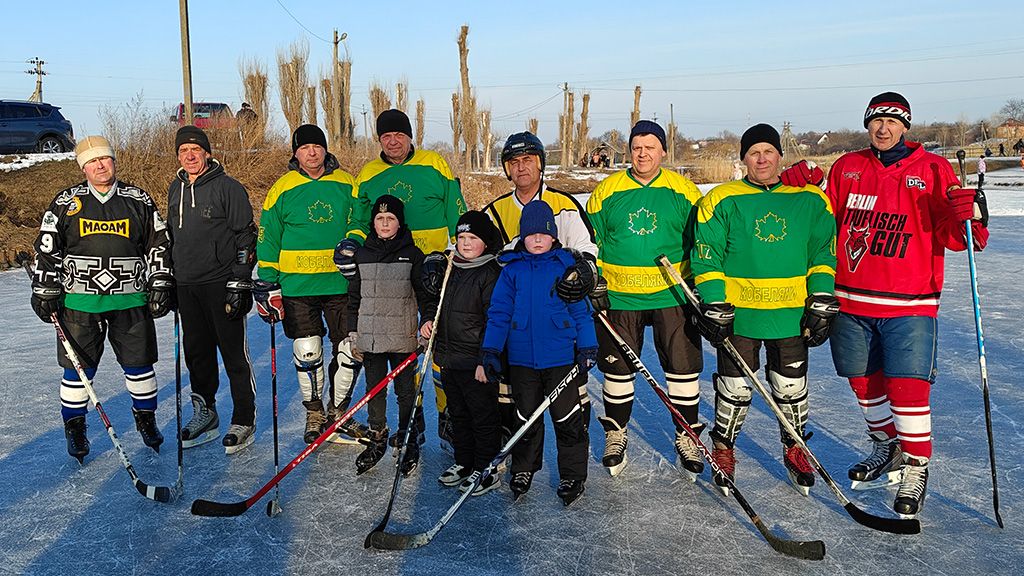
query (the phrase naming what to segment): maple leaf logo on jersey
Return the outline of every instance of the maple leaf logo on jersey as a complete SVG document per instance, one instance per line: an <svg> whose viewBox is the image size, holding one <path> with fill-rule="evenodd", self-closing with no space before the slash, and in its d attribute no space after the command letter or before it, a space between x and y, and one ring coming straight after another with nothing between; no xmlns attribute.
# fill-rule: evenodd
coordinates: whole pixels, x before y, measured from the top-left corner
<svg viewBox="0 0 1024 576"><path fill-rule="evenodd" d="M331 205L318 200L308 207L309 217L312 222L319 223L325 223L333 221L333 209Z"/></svg>
<svg viewBox="0 0 1024 576"><path fill-rule="evenodd" d="M641 236L653 233L657 228L657 215L643 207L629 215L629 229L636 234Z"/></svg>
<svg viewBox="0 0 1024 576"><path fill-rule="evenodd" d="M755 234L757 238L763 241L772 243L780 241L784 239L787 233L785 219L779 217L769 211L764 217L755 221Z"/></svg>
<svg viewBox="0 0 1024 576"><path fill-rule="evenodd" d="M389 194L401 200L404 204L408 204L412 198L413 192L412 186L401 181L397 181L393 186L388 189L388 194Z"/></svg>
<svg viewBox="0 0 1024 576"><path fill-rule="evenodd" d="M848 260L848 267L851 272L855 272L861 260L868 250L867 239L869 228L865 223L861 229L851 225L849 235L845 244Z"/></svg>

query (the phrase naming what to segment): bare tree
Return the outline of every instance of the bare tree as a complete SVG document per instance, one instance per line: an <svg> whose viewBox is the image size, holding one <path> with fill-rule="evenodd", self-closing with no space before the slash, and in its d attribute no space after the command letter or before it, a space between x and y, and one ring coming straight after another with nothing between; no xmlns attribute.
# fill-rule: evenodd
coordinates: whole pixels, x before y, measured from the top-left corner
<svg viewBox="0 0 1024 576"><path fill-rule="evenodd" d="M307 123L315 125L317 124L317 109L316 88L315 84L307 87L306 105L307 109L305 117Z"/></svg>
<svg viewBox="0 0 1024 576"><path fill-rule="evenodd" d="M577 127L576 141L579 147L579 152L581 156L585 155L589 153L589 131L588 120L590 93L584 93L582 97L582 105L580 121Z"/></svg>
<svg viewBox="0 0 1024 576"><path fill-rule="evenodd" d="M489 171L491 166L491 152L493 145L493 136L490 129L491 111L485 109L480 112L480 133L481 145L483 153L483 163L482 161L483 170Z"/></svg>
<svg viewBox="0 0 1024 576"><path fill-rule="evenodd" d="M537 118L528 118L527 125L528 131L536 135L538 131L539 121Z"/></svg>
<svg viewBox="0 0 1024 576"><path fill-rule="evenodd" d="M472 93L469 79L468 62L468 39L469 25L462 25L457 41L460 60L461 93L460 100L461 115L459 119L465 150L465 166L467 170L472 169L472 157L475 150L478 135L475 105L475 98Z"/></svg>
<svg viewBox="0 0 1024 576"><path fill-rule="evenodd" d="M641 86L637 85L634 90L634 103L630 118L630 127L634 126L640 119L640 110L641 90Z"/></svg>
<svg viewBox="0 0 1024 576"><path fill-rule="evenodd" d="M452 111L450 117L450 124L453 135L453 159L457 158L459 154L459 142L461 138L461 128L460 103L459 94L456 92L452 94Z"/></svg>
<svg viewBox="0 0 1024 576"><path fill-rule="evenodd" d="M294 131L302 122L302 118L305 111L305 100L308 86L306 66L307 66L309 49L307 43L303 41L296 41L291 44L287 50L279 50L277 56L279 79L280 100L282 111L289 126L289 131Z"/></svg>
<svg viewBox="0 0 1024 576"><path fill-rule="evenodd" d="M375 119L383 112L391 108L391 100L387 89L376 81L372 81L369 90L369 96L371 104L373 117ZM377 139L380 135L374 134L374 139Z"/></svg>
<svg viewBox="0 0 1024 576"><path fill-rule="evenodd" d="M1003 105L999 112L1001 116L1007 119L1012 119L1018 121L1024 122L1024 99L1018 98L1011 98Z"/></svg>
<svg viewBox="0 0 1024 576"><path fill-rule="evenodd" d="M415 145L417 149L422 149L424 137L425 119L425 102L421 97L416 104L416 130Z"/></svg>
<svg viewBox="0 0 1024 576"><path fill-rule="evenodd" d="M256 119L241 126L244 147L262 147L265 141L266 127L269 114L269 102L268 97L269 83L266 65L262 62L254 58L242 58L239 64L239 71L241 75L245 100L256 114Z"/></svg>
<svg viewBox="0 0 1024 576"><path fill-rule="evenodd" d="M395 108L404 112L407 112L408 106L408 84L407 80L401 80L396 85L396 95Z"/></svg>
<svg viewBox="0 0 1024 576"><path fill-rule="evenodd" d="M320 103L324 113L324 122L326 131L330 139L330 146L335 149L339 148L341 144L340 130L339 121L340 119L335 110L336 95L330 78L325 77L320 80Z"/></svg>

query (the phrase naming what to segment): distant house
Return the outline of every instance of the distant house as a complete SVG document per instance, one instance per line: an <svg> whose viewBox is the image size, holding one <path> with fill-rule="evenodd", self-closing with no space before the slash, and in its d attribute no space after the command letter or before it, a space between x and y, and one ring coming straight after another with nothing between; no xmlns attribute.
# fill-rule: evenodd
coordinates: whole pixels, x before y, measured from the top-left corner
<svg viewBox="0 0 1024 576"><path fill-rule="evenodd" d="M1008 119L997 127L995 130L995 137L1001 139L1013 139L1024 138L1024 122L1013 119Z"/></svg>

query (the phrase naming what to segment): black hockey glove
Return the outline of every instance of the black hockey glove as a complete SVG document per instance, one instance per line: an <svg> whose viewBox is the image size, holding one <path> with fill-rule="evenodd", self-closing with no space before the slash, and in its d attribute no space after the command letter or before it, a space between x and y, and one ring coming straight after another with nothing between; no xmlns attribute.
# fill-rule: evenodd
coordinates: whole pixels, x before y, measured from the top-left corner
<svg viewBox="0 0 1024 576"><path fill-rule="evenodd" d="M597 364L598 352L598 347L589 347L587 348L582 348L578 349L575 359L577 364L585 371L588 371Z"/></svg>
<svg viewBox="0 0 1024 576"><path fill-rule="evenodd" d="M592 306L597 313L610 309L610 302L608 296L607 282L604 277L598 275L594 288L589 295Z"/></svg>
<svg viewBox="0 0 1024 576"><path fill-rule="evenodd" d="M262 280L257 280L253 283L252 294L256 303L257 311L261 319L270 324L282 321L285 316L281 286L276 283L267 282Z"/></svg>
<svg viewBox="0 0 1024 576"><path fill-rule="evenodd" d="M432 252L426 256L422 264L422 281L424 289L430 296L436 297L440 295L444 277L447 266L447 258L445 254L441 252Z"/></svg>
<svg viewBox="0 0 1024 576"><path fill-rule="evenodd" d="M32 289L31 302L32 309L43 322L52 323L51 315L55 313L59 315L63 307L63 290L61 286L47 286L33 283Z"/></svg>
<svg viewBox="0 0 1024 576"><path fill-rule="evenodd" d="M253 294L252 296L253 283L251 279L242 279L236 278L228 281L226 285L225 306L225 314L229 320L236 320L245 317L252 308L253 304Z"/></svg>
<svg viewBox="0 0 1024 576"><path fill-rule="evenodd" d="M147 288L148 294L147 300L149 309L153 318L160 318L168 314L172 310L176 309L177 305L175 288L176 284L174 278L166 274L157 274L150 277Z"/></svg>
<svg viewBox="0 0 1024 576"><path fill-rule="evenodd" d="M568 268L556 285L556 292L561 299L567 303L575 303L589 295L594 288L598 274L596 264L591 255L572 250L572 253L576 262Z"/></svg>
<svg viewBox="0 0 1024 576"><path fill-rule="evenodd" d="M832 324L839 311L839 302L835 296L827 294L815 294L807 297L805 301L805 309L800 324L802 336L808 348L819 346L827 340L830 334Z"/></svg>
<svg viewBox="0 0 1024 576"><path fill-rule="evenodd" d="M359 244L354 240L350 238L345 238L338 243L335 249L333 260L340 272L345 278L350 279L355 278L357 271L357 266L355 260L355 252L359 249Z"/></svg>
<svg viewBox="0 0 1024 576"><path fill-rule="evenodd" d="M701 335L713 345L717 347L721 345L725 339L733 336L733 325L735 313L734 305L722 302L708 304L698 303L699 313L691 316L692 320L696 325Z"/></svg>

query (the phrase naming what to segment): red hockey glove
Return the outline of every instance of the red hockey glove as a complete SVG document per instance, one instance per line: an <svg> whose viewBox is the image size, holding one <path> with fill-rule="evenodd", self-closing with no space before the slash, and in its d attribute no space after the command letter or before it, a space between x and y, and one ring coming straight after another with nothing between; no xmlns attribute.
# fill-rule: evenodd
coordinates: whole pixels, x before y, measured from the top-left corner
<svg viewBox="0 0 1024 576"><path fill-rule="evenodd" d="M954 219L961 222L974 218L975 214L975 206L976 190L974 189L957 188L947 192L947 196L952 213Z"/></svg>
<svg viewBox="0 0 1024 576"><path fill-rule="evenodd" d="M785 170L780 175L781 180L784 185L801 188L809 185L822 186L825 176L823 170L813 162L801 160Z"/></svg>

